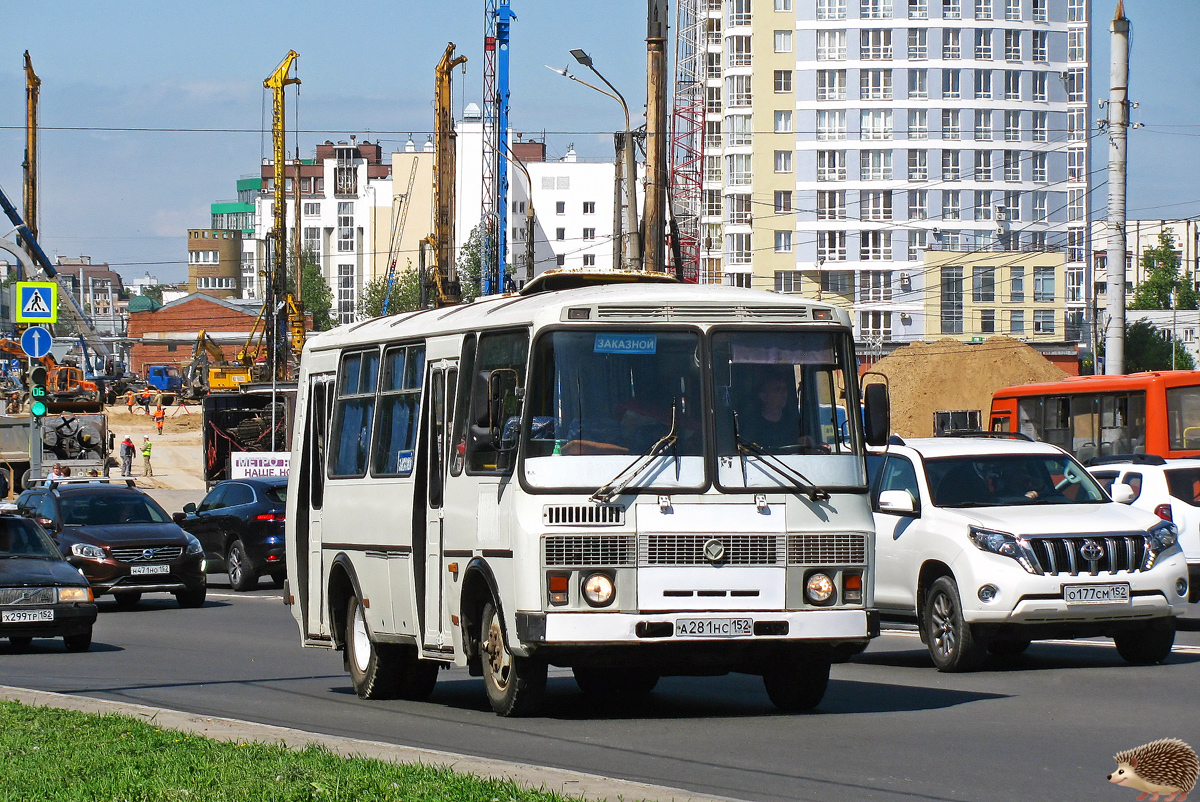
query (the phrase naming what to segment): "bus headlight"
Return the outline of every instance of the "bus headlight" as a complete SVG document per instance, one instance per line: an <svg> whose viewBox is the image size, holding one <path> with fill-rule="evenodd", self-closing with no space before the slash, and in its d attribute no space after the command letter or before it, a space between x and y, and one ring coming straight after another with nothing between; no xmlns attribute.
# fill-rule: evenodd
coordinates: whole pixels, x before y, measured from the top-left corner
<svg viewBox="0 0 1200 802"><path fill-rule="evenodd" d="M586 577L582 584L582 590L584 597L588 604L594 607L602 607L611 603L615 595L615 585L611 577L602 573L593 573Z"/></svg>
<svg viewBox="0 0 1200 802"><path fill-rule="evenodd" d="M834 597L835 587L833 580L825 573L818 572L812 574L806 579L805 594L809 601L814 604L829 604Z"/></svg>

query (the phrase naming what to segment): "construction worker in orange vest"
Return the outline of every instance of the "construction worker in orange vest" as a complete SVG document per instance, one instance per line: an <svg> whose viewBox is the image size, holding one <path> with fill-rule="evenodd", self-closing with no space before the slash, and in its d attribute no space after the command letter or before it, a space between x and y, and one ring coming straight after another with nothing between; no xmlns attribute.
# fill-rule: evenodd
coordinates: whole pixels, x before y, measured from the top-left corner
<svg viewBox="0 0 1200 802"><path fill-rule="evenodd" d="M127 408L127 412L132 416L133 407L135 402L134 397L134 392L130 388L125 395L126 404Z"/></svg>
<svg viewBox="0 0 1200 802"><path fill-rule="evenodd" d="M156 424L159 435L162 435L165 418L165 412L161 404L158 404L153 414L153 418Z"/></svg>

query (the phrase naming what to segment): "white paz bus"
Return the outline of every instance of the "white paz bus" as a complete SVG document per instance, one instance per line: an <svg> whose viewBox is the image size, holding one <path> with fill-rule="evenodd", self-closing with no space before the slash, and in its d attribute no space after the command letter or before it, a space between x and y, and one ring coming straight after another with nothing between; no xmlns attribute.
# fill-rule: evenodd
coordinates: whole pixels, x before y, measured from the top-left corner
<svg viewBox="0 0 1200 802"><path fill-rule="evenodd" d="M570 667L584 693L647 694L662 675L761 674L771 700L785 710L807 710L821 701L835 654L862 649L879 628L872 601L873 532L864 459L864 441L881 442L888 436L885 386L868 384L866 405L861 402L849 316L831 305L747 289L685 285L642 274L583 275L560 272L538 278L519 294L369 320L310 338L301 363L287 513L288 599L306 645L343 650L353 687L361 698L427 698L441 668L456 664L483 678L488 701L501 716L531 712L544 694L548 665Z"/></svg>

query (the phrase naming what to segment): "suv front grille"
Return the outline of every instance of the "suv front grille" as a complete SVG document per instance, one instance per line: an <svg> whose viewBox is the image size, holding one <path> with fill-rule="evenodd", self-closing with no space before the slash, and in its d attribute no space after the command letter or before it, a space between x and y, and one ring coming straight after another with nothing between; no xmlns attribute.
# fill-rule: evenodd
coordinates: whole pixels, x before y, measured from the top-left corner
<svg viewBox="0 0 1200 802"><path fill-rule="evenodd" d="M635 535L555 535L544 537L544 565L549 566L571 566L580 567L603 566L634 566L636 552Z"/></svg>
<svg viewBox="0 0 1200 802"><path fill-rule="evenodd" d="M1028 541L1042 573L1050 575L1063 574L1073 575L1086 574L1095 576L1101 573L1115 574L1119 571L1135 572L1140 571L1146 557L1145 534L1110 533L1084 536L1070 536L1030 537ZM1093 546L1099 546L1103 553L1096 560L1089 560L1084 557L1085 551L1094 551Z"/></svg>
<svg viewBox="0 0 1200 802"><path fill-rule="evenodd" d="M168 546L153 546L110 548L110 552L115 560L126 563L164 562L176 559L183 553L183 547L178 545L170 545Z"/></svg>
<svg viewBox="0 0 1200 802"><path fill-rule="evenodd" d="M722 543L724 554L719 563L729 565L782 565L784 550L781 536L772 534L652 534L642 536L639 545L639 563L643 565L702 565L710 562L705 555L705 544L712 540Z"/></svg>
<svg viewBox="0 0 1200 802"><path fill-rule="evenodd" d="M24 588L0 588L0 605L33 605L54 604L56 599L55 589L51 587L28 587Z"/></svg>

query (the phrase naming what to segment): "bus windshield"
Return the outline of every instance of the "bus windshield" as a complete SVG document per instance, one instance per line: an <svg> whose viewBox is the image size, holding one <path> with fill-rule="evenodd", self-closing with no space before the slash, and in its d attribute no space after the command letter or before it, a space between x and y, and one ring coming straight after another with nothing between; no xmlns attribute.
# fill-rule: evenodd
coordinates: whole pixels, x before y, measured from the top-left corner
<svg viewBox="0 0 1200 802"><path fill-rule="evenodd" d="M845 335L781 330L724 330L711 334L711 361L701 360L701 334L693 330L592 330L555 331L540 338L535 348L528 400L531 408L524 446L524 477L530 487L583 491L602 487L640 460L629 489L699 488L705 484L706 432L715 431L719 486L732 489L794 489L814 486L865 487L857 414L850 414L845 381L852 363ZM710 369L714 394L712 409L704 409L702 377Z"/></svg>

